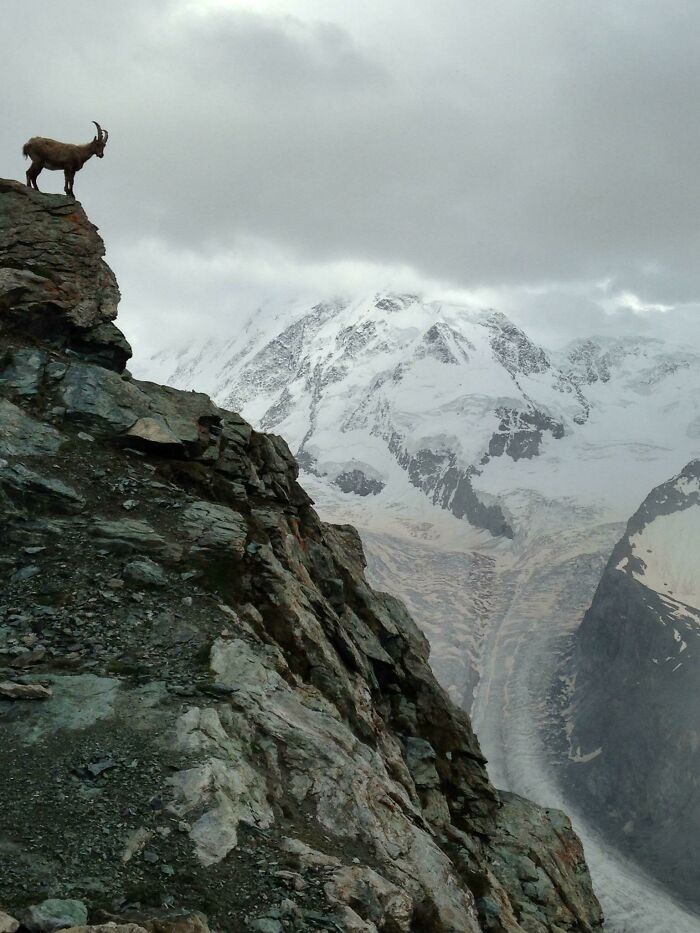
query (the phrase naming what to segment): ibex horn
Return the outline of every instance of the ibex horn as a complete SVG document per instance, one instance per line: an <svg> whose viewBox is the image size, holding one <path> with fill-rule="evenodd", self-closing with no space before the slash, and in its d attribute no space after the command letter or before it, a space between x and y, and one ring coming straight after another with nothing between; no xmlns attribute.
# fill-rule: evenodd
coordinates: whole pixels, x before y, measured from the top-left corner
<svg viewBox="0 0 700 933"><path fill-rule="evenodd" d="M103 132L100 126L97 122L93 120L92 122L94 123L97 128L98 134L98 140L100 141L102 140Z"/></svg>

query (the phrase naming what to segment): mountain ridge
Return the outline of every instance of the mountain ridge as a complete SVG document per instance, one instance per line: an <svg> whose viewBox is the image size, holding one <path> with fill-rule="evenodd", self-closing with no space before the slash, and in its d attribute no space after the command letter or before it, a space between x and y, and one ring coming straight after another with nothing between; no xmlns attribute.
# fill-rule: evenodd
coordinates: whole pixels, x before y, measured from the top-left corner
<svg viewBox="0 0 700 933"><path fill-rule="evenodd" d="M124 368L129 348L114 322L118 292L96 230L73 199L41 194L0 179L0 510L3 526L0 561L10 580L0 599L0 712L4 733L4 793L0 799L0 850L11 855L0 879L0 902L31 932L116 920L116 930L177 931L311 930L548 933L592 930L603 923L578 841L564 815L494 789L467 715L451 704L429 670L427 642L398 599L371 590L363 575L364 555L355 529L321 522L297 480L298 466L281 437L255 431L236 413L220 408L204 395L134 379Z"/></svg>

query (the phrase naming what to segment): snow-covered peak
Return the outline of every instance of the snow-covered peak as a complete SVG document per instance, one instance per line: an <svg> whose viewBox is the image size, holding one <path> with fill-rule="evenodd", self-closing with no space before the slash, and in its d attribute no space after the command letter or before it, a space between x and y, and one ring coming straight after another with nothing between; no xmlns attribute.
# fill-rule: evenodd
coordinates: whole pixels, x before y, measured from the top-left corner
<svg viewBox="0 0 700 933"><path fill-rule="evenodd" d="M207 335L172 354L149 362L142 366L143 375L158 375L178 387L208 390L221 404L241 410L255 424L283 435L309 474L349 505L371 495L374 515L384 516L395 532L397 515L421 512L417 496L474 528L511 536L527 531L543 502L573 502L620 521L647 489L692 456L700 455L700 408L690 387L700 388L700 357L694 351L643 338L593 338L577 341L560 352L548 352L501 312L426 300L414 294L381 293L352 299L269 305L256 309L229 334Z"/></svg>

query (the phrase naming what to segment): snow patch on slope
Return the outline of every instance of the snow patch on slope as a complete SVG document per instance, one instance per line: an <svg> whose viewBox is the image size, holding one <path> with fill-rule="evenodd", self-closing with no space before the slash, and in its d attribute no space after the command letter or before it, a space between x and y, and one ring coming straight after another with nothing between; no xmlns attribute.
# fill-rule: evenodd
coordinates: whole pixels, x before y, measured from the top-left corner
<svg viewBox="0 0 700 933"><path fill-rule="evenodd" d="M633 556L624 559L618 569L626 570L632 567L632 575L638 582L662 595L692 606L700 606L700 576L698 572L698 561L700 553L700 506L695 505L684 511L659 516L638 534L631 536L630 541Z"/></svg>

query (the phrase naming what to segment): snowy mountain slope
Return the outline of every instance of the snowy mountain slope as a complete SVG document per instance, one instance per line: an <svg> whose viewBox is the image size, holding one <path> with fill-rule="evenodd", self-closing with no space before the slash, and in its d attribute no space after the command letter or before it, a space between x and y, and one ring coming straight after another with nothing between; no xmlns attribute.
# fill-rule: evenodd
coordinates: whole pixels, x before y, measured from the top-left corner
<svg viewBox="0 0 700 933"><path fill-rule="evenodd" d="M177 386L209 389L220 402L240 407L257 423L286 437L308 469L347 492L374 496L396 483L399 470L434 503L496 534L510 534L520 515L504 509L503 494L522 487L544 494L598 504L601 498L621 518L619 496L626 495L632 509L630 477L595 476L602 465L679 460L679 436L692 450L700 446L700 409L688 388L700 388L700 355L647 338L583 340L555 355L536 345L502 314L421 301L414 295L384 295L353 302L327 302L258 309L235 335L193 343L176 353L165 351L141 366L152 375L161 375ZM548 469L532 460L544 454Z"/></svg>
<svg viewBox="0 0 700 933"><path fill-rule="evenodd" d="M468 707L473 696L473 713L495 782L552 806L557 802L549 742L561 714L551 690L565 675L573 633L590 603L607 559L629 516L648 490L700 453L700 355L695 349L640 337L582 339L555 353L539 346L502 314L419 300L417 296L386 294L359 300L278 305L255 309L235 332L197 339L140 364L139 374L181 387L209 390L221 402L241 408L252 422L283 435L307 469L303 479L324 518L354 523L362 532L373 583L401 595L430 635L433 665L443 685ZM649 904L650 882L615 864L592 835L589 856L600 867L596 881L613 931L665 933L670 906ZM674 915L674 930L700 930L700 923L680 919L682 911Z"/></svg>
<svg viewBox="0 0 700 933"><path fill-rule="evenodd" d="M700 747L698 743L698 712L700 705L700 460L689 463L680 474L653 490L632 518L613 552L594 599L575 638L575 678L568 730L570 746L567 780L575 799L592 812L623 849L632 853L684 896L697 900L698 866L700 859Z"/></svg>
<svg viewBox="0 0 700 933"><path fill-rule="evenodd" d="M167 349L141 367L144 375L162 378L178 387L206 389L221 403L242 410L255 424L283 435L306 470L305 481L330 517L346 518L364 529L429 544L441 550L494 554L504 566L526 552L526 539L567 531L575 515L579 538L585 541L589 530L623 521L648 488L700 451L700 354L645 338L580 340L557 354L538 346L502 314L421 300L415 295L384 294L354 301L302 302L256 309L235 333L195 340L174 352ZM460 670L452 661L442 682L457 695L469 696L488 624L482 621L473 632L469 663ZM433 638L435 666L441 672L444 640Z"/></svg>

